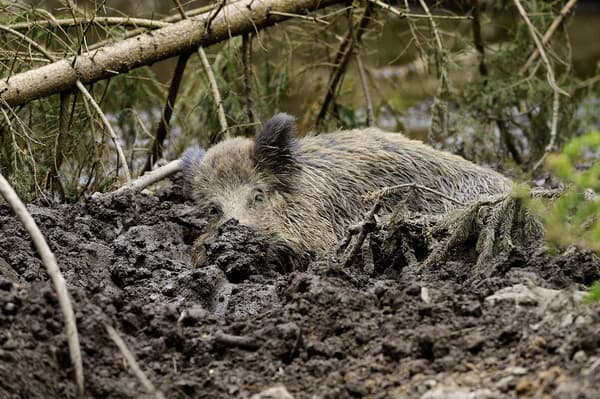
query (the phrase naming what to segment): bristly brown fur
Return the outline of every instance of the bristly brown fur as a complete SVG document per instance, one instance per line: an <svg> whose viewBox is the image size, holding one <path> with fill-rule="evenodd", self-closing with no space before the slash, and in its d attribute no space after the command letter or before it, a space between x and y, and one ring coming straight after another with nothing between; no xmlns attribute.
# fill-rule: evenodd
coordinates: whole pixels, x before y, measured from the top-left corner
<svg viewBox="0 0 600 399"><path fill-rule="evenodd" d="M496 172L476 165L457 156L437 150L397 133L389 133L376 128L336 132L323 135L294 139L295 125L293 118L286 114L279 114L269 121L255 140L237 138L221 142L206 152L201 162L188 162L194 168L186 174L191 177L195 199L211 216L207 230L197 241L194 251L194 263L201 263L203 259L203 241L215 239L219 225L232 218L253 227L274 247L288 248L299 256L310 254L323 254L332 248L343 235L348 226L361 220L368 205L361 201L361 196L390 186L412 182L434 189L462 202L468 202L484 196L509 192L512 182ZM438 214L456 208L456 203L429 192L414 192L405 200L409 210ZM388 197L382 209L389 210L401 199L402 193Z"/></svg>

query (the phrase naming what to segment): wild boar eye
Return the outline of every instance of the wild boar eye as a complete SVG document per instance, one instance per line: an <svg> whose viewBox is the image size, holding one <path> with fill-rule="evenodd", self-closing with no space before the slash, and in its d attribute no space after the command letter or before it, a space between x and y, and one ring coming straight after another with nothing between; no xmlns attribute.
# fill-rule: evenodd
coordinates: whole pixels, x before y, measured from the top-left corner
<svg viewBox="0 0 600 399"><path fill-rule="evenodd" d="M265 194L260 190L258 190L255 194L254 199L254 203L257 204L263 203L265 200Z"/></svg>
<svg viewBox="0 0 600 399"><path fill-rule="evenodd" d="M213 204L208 207L207 210L206 210L209 217L214 217L219 215L220 213L220 208L216 205Z"/></svg>

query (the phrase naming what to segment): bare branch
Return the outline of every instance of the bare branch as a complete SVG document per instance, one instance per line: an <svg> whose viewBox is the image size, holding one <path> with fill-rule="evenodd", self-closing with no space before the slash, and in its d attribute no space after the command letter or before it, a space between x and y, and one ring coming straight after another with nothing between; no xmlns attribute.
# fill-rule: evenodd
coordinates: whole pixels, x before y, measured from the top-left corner
<svg viewBox="0 0 600 399"><path fill-rule="evenodd" d="M553 103L551 124L550 139L547 145L544 150L544 153L540 159L536 163L533 167L534 171L538 169L544 162L548 154L553 151L556 142L558 123L558 117L560 105L559 94L556 90L553 93Z"/></svg>
<svg viewBox="0 0 600 399"><path fill-rule="evenodd" d="M545 46L549 41L552 36L556 30L561 24L576 4L578 0L569 0L561 10L558 16L554 20L542 38L542 45ZM536 60L540 53L537 48L531 55L520 71L520 74L522 74L531 67L531 64Z"/></svg>
<svg viewBox="0 0 600 399"><path fill-rule="evenodd" d="M75 316L66 285L65 281L57 264L55 256L51 251L46 242L43 235L32 217L4 176L0 172L0 193L11 207L30 235L40 257L54 286L59 304L65 320L65 327L71 362L74 369L76 384L78 388L79 394L82 398L84 391L84 380L81 353Z"/></svg>
<svg viewBox="0 0 600 399"><path fill-rule="evenodd" d="M127 190L131 190L134 192L138 192L151 185L161 180L174 174L182 169L183 161L178 159L170 162L153 170L148 172L127 184L109 194L113 195L116 194L121 193Z"/></svg>
<svg viewBox="0 0 600 399"><path fill-rule="evenodd" d="M355 259L363 244L368 234L374 231L377 224L375 217L376 214L382 206L382 202L380 197L375 198L375 202L368 213L360 224L349 230L348 235L338 250L339 254L350 241L352 235L359 235L352 246L347 252L348 254L345 258L343 264L344 268L348 268Z"/></svg>
<svg viewBox="0 0 600 399"><path fill-rule="evenodd" d="M123 164L125 174L127 182L131 181L131 177L126 159L123 151L121 147L117 136L105 115L99 106L79 79L74 83L85 99L89 101L92 106L96 111L109 132L115 144L119 158ZM56 61L55 57L51 54L43 47L21 33L10 28L0 25L0 29L12 34L26 41L47 57L51 61ZM9 82L9 78L7 78L6 83L8 86ZM4 101L3 101L7 105L11 105Z"/></svg>
<svg viewBox="0 0 600 399"><path fill-rule="evenodd" d="M325 25L329 25L329 22L320 18L316 16L311 17L303 15L296 14L284 12L272 11L268 11L269 14L283 16L291 18L301 19L314 22L320 23Z"/></svg>
<svg viewBox="0 0 600 399"><path fill-rule="evenodd" d="M366 123L368 127L375 126L375 119L372 102L368 87L365 71L360 54L356 53L356 57L360 80L363 91L365 98L367 113Z"/></svg>
<svg viewBox="0 0 600 399"><path fill-rule="evenodd" d="M354 50L354 46L360 42L362 35L366 29L373 9L371 3L368 3L361 17L356 30L356 34L353 33L352 23L339 47L334 60L335 69L331 72L327 91L319 112L316 119L315 125L317 129L321 126L331 102L335 97L339 83L347 68L352 54Z"/></svg>
<svg viewBox="0 0 600 399"><path fill-rule="evenodd" d="M131 351L128 348L126 344L114 328L108 325L104 325L108 334L120 351L133 373L149 395L153 395L157 399L166 399L162 392L156 389L152 383L147 377L140 367Z"/></svg>
<svg viewBox="0 0 600 399"><path fill-rule="evenodd" d="M186 66L190 56L190 53L179 56L173 74L168 92L166 103L163 109L162 116L157 129L150 153L148 156L147 161L143 169L144 172L152 169L152 165L162 156L163 143L166 138L168 129L175 105L179 89Z"/></svg>
<svg viewBox="0 0 600 399"><path fill-rule="evenodd" d="M437 26L431 14L427 5L424 0L419 0L419 2L421 6L424 10L426 15L429 20L431 27L436 43L438 50L439 53L443 52L443 47L442 43L441 38L438 31Z"/></svg>
<svg viewBox="0 0 600 399"><path fill-rule="evenodd" d="M250 34L244 34L242 40L242 61L243 77L244 89L246 100L246 107L248 122L253 125L255 133L258 134L260 130L260 125L256 118L256 114L253 107L253 103L251 83L252 67L251 57L252 55L252 38Z"/></svg>
<svg viewBox="0 0 600 399"><path fill-rule="evenodd" d="M92 19L84 17L66 18L47 20L39 20L20 22L8 25L8 27L17 30L30 30L36 28L51 28L60 26L64 28L71 27L92 23L99 25L113 25L127 27L155 29L158 28L162 28L171 25L171 23L158 20L153 20L140 18L126 17L97 17L97 16Z"/></svg>
<svg viewBox="0 0 600 399"><path fill-rule="evenodd" d="M102 110L94 99L89 92L81 82L82 81L77 81L76 84L77 88L79 89L83 96L92 106L98 114L109 133L115 145L119 159L120 159L127 182L131 182L131 176L126 158L117 136L105 115Z"/></svg>
<svg viewBox="0 0 600 399"><path fill-rule="evenodd" d="M10 105L21 105L38 98L48 96L66 90L74 88L79 80L84 84L88 84L178 55L194 51L201 46L205 47L237 35L253 32L257 29L261 29L290 18L278 15L269 15L267 11L275 11L302 14L338 3L343 3L343 0L301 0L291 1L265 0L258 2L251 0L241 0L223 7L213 20L209 33L204 28L208 16L204 14L175 23L166 27L136 36L96 50L85 52L79 55L74 65L72 57L12 76L9 82L0 81L0 96ZM246 7L252 2L252 8Z"/></svg>
<svg viewBox="0 0 600 399"><path fill-rule="evenodd" d="M393 14L401 18L423 18L430 19L428 18L459 20L471 19L474 17L468 16L442 15L434 15L436 16L412 13L403 11L396 8L380 0L368 0L368 1Z"/></svg>
<svg viewBox="0 0 600 399"><path fill-rule="evenodd" d="M472 29L473 33L473 39L475 47L479 54L479 71L481 76L488 76L487 68L485 62L485 49L481 33L481 16L479 0L471 0L472 5L473 9Z"/></svg>
<svg viewBox="0 0 600 399"><path fill-rule="evenodd" d="M203 47L200 46L197 50L199 56L208 79L211 90L217 109L219 122L221 126L221 131L218 136L227 139L231 137L223 105L223 103L214 74Z"/></svg>
<svg viewBox="0 0 600 399"><path fill-rule="evenodd" d="M556 82L553 68L545 52L543 43L539 39L534 26L528 17L526 12L521 3L520 0L513 0L521 16L528 27L529 31L546 68L548 84L554 92L553 101L553 110L551 122L550 140L545 149L544 154L540 160L534 165L534 170L538 168L543 162L548 152L553 151L557 135L558 121L558 115L560 104L559 94L570 96L558 86Z"/></svg>

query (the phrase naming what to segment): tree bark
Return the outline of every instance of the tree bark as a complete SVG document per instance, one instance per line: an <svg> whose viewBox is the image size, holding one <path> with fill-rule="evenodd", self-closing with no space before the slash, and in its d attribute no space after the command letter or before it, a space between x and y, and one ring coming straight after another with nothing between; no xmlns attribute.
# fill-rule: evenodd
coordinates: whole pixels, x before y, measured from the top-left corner
<svg viewBox="0 0 600 399"><path fill-rule="evenodd" d="M65 59L31 70L10 76L0 81L0 95L2 102L12 106L21 105L36 99L74 88L78 80L85 84L94 82L127 72L133 69L188 52L194 51L200 46L208 46L235 36L256 31L290 18L289 16L270 14L274 12L293 14L303 14L338 3L345 3L345 0L240 0L223 7L214 18L211 12L181 21L166 27L141 34L106 47L84 53L78 56ZM205 28L209 20L211 26Z"/></svg>

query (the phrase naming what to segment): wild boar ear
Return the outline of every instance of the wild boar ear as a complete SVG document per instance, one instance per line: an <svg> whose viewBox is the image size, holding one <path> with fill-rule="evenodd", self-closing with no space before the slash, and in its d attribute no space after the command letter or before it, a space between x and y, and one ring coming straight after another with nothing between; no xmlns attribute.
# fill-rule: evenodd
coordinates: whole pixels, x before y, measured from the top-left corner
<svg viewBox="0 0 600 399"><path fill-rule="evenodd" d="M180 158L182 162L182 169L186 182L191 184L200 166L206 152L204 149L197 147L193 147L188 149L182 154Z"/></svg>
<svg viewBox="0 0 600 399"><path fill-rule="evenodd" d="M299 167L295 154L295 144L296 125L294 116L284 113L279 113L271 118L264 126L262 131L256 136L253 156L258 168L269 174L275 175L282 184L286 184L291 176Z"/></svg>

